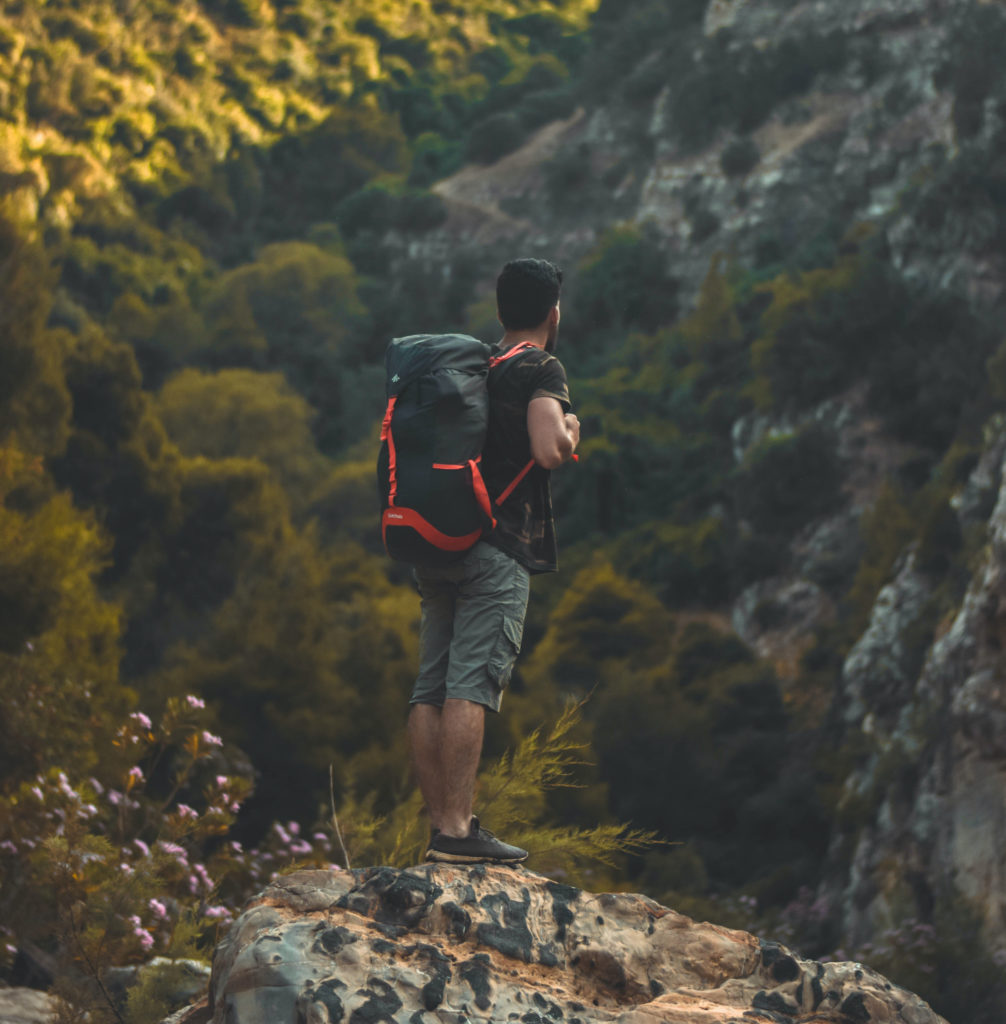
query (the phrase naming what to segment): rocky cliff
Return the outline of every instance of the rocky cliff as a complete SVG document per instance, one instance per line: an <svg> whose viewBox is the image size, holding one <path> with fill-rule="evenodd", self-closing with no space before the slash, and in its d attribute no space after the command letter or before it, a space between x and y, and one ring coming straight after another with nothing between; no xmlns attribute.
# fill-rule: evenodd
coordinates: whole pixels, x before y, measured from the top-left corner
<svg viewBox="0 0 1006 1024"><path fill-rule="evenodd" d="M918 566L913 553L908 551L896 576L880 593L868 628L845 661L839 702L848 727L862 733L864 757L845 782L845 804L862 803L862 830L835 837L832 851L834 863L851 864L829 887L840 899L848 932L861 941L907 916L926 915L945 889L955 889L976 912L994 946L1006 945L1006 876L1002 856L1006 835L1006 692L1004 688L1003 611L1006 606L1006 490L1003 485L1006 432L995 423L982 458L954 502L963 526L984 529L987 542L961 607L926 652L921 669L912 664L910 637L932 594L933 582ZM986 523L983 515L992 500L995 505Z"/></svg>
<svg viewBox="0 0 1006 1024"><path fill-rule="evenodd" d="M427 865L409 869L372 868L349 872L301 871L276 881L246 909L217 950L208 1001L174 1016L174 1023L245 1024L403 1022L521 1021L525 1024L662 1021L671 1024L774 1024L794 1021L845 1024L939 1024L943 1020L923 1002L859 963L809 963L781 946L742 932L693 921L641 895L594 895L523 870Z"/></svg>
<svg viewBox="0 0 1006 1024"><path fill-rule="evenodd" d="M593 244L608 223L623 221L652 225L664 245L670 275L679 282L685 303L694 297L715 253L727 251L748 267L827 243L855 223L871 224L885 233L895 263L909 278L961 292L987 304L1002 295L1005 272L994 201L978 186L963 204L951 182L997 150L1002 116L981 90L963 98L947 68L966 56L969 27L982 4L974 0L851 0L842 4L785 0L715 0L708 5L701 33L689 42L688 59L657 47L633 55L639 66L633 79L650 83L603 96L592 109L544 129L523 148L488 168L469 168L435 187L449 202L452 217L432 245L449 246L448 239L486 240L504 235L574 260ZM691 99L708 117L710 92L719 83L725 92L722 121L701 132L685 123ZM744 114L745 91L765 90L762 107ZM778 71L770 89L754 66L759 59Z"/></svg>

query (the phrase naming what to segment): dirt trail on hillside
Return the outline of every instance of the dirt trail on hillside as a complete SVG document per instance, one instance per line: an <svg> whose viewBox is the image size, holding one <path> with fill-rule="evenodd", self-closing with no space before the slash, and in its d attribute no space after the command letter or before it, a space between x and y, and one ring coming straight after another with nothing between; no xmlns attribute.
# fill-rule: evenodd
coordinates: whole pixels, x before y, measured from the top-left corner
<svg viewBox="0 0 1006 1024"><path fill-rule="evenodd" d="M434 184L431 190L444 199L448 206L448 231L461 233L470 240L483 243L502 237L528 232L535 228L535 222L511 213L501 207L501 201L515 198L544 188L543 166L560 148L574 142L585 119L585 112L581 107L569 119L549 123L537 131L523 146L490 165L468 165L452 176Z"/></svg>

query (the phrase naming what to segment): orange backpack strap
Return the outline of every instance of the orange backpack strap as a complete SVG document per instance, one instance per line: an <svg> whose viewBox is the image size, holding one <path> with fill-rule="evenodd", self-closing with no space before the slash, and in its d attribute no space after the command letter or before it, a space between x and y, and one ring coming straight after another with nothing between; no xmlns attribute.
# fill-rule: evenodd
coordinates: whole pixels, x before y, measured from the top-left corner
<svg viewBox="0 0 1006 1024"><path fill-rule="evenodd" d="M389 399L381 430L380 441L387 441L389 462L389 487L388 502L389 506L394 506L397 492L396 455L394 440L391 429L391 422L398 395L394 395Z"/></svg>
<svg viewBox="0 0 1006 1024"><path fill-rule="evenodd" d="M535 461L532 459L525 465L517 475L499 496L495 500L495 505L501 505L511 494L514 490L535 465Z"/></svg>
<svg viewBox="0 0 1006 1024"><path fill-rule="evenodd" d="M523 341L514 346L497 356L491 358L489 362L490 369L529 349L536 347L531 341Z"/></svg>

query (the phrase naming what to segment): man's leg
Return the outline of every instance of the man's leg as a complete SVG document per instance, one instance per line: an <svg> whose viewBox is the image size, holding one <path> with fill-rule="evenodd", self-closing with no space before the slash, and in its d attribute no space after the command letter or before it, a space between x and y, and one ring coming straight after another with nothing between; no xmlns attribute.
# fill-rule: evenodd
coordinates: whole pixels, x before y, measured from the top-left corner
<svg viewBox="0 0 1006 1024"><path fill-rule="evenodd" d="M441 748L440 722L446 695L445 685L449 662L457 587L456 583L427 570L416 570L416 580L421 598L420 649L420 668L412 694L408 725L408 737L413 770L423 796L432 829L442 829L444 801L440 752Z"/></svg>
<svg viewBox="0 0 1006 1024"><path fill-rule="evenodd" d="M444 799L440 761L440 722L442 711L437 705L417 703L411 705L408 723L408 735L412 765L425 804L432 829L442 829Z"/></svg>
<svg viewBox="0 0 1006 1024"><path fill-rule="evenodd" d="M425 704L413 704L409 719L409 736L414 768L433 828L451 836L460 837L469 835L475 782L483 741L484 707L466 700L447 699L443 708Z"/></svg>
<svg viewBox="0 0 1006 1024"><path fill-rule="evenodd" d="M448 696L443 705L438 734L442 805L440 833L432 839L427 855L431 860L464 863L484 861L513 864L526 859L527 851L502 842L478 824L472 814L472 802L482 746L485 710L497 711L520 643L520 633L527 601L529 576L526 570L507 555L481 542L465 561L466 574L459 581L446 686Z"/></svg>
<svg viewBox="0 0 1006 1024"><path fill-rule="evenodd" d="M457 837L467 836L470 830L476 777L482 748L485 710L482 705L465 700L448 698L445 702L440 725L442 789L443 802L441 831L447 835Z"/></svg>

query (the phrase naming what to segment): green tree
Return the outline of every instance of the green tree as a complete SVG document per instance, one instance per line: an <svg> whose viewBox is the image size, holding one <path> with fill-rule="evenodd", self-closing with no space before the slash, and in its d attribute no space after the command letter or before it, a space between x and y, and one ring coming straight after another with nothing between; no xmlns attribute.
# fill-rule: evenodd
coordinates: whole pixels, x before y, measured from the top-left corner
<svg viewBox="0 0 1006 1024"><path fill-rule="evenodd" d="M70 399L63 376L62 354L53 332L45 327L52 303L51 290L56 278L41 248L23 238L12 223L0 217L0 442L14 437L23 449L36 454L57 453L65 445L70 411Z"/></svg>
<svg viewBox="0 0 1006 1024"><path fill-rule="evenodd" d="M221 459L232 457L260 459L273 471L295 509L303 510L330 469L330 462L318 452L311 427L315 414L304 398L291 389L282 374L240 369L225 370L209 374L188 368L170 379L159 394L155 407L168 433L184 455Z"/></svg>
<svg viewBox="0 0 1006 1024"><path fill-rule="evenodd" d="M347 367L353 367L359 358L352 345L364 329L366 312L358 296L355 270L345 255L302 242L283 242L263 247L255 261L223 274L203 308L212 337L205 358L215 367L238 366L283 372L291 385L320 413L316 434L323 449L330 452L342 439L346 426L340 422L340 383Z"/></svg>

